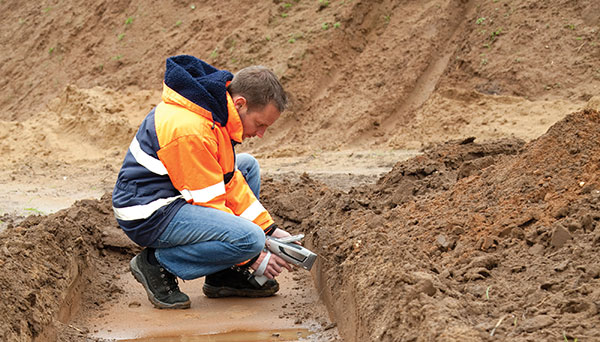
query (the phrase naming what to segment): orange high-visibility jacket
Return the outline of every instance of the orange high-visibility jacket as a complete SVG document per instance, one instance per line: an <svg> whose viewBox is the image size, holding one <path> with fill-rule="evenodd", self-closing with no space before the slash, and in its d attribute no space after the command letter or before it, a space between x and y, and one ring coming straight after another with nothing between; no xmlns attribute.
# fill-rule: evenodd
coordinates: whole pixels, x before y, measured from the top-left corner
<svg viewBox="0 0 600 342"><path fill-rule="evenodd" d="M272 218L257 199L247 184L241 172L236 169L234 145L242 141L243 128L240 117L226 88L233 76L227 71L217 69L194 57L184 55L167 58L162 101L145 118L128 149L113 192L113 209L118 222L125 232L133 241L142 246L150 245L164 230L179 208L186 203L210 207L248 219L267 231L273 223Z"/></svg>

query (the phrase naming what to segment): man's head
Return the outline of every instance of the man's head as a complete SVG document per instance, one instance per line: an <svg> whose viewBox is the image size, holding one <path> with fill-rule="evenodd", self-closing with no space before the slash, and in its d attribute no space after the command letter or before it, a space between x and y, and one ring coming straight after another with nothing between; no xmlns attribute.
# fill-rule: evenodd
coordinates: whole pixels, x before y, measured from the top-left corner
<svg viewBox="0 0 600 342"><path fill-rule="evenodd" d="M234 77L228 88L240 117L244 129L243 138L248 138L256 136L262 137L268 127L272 125L286 108L288 101L287 95L276 76L272 71L265 67L261 66L251 66L240 70Z"/></svg>

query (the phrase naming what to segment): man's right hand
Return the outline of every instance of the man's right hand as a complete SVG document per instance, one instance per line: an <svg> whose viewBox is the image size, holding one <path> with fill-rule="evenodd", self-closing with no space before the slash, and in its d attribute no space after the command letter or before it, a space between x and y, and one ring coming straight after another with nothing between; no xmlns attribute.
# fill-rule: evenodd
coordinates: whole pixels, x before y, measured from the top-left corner
<svg viewBox="0 0 600 342"><path fill-rule="evenodd" d="M274 254L271 254L269 261L265 270L263 273L267 278L272 279L277 276L282 272L284 268L291 272L292 268L285 260ZM263 251L258 258L250 267L254 270L258 269L258 268L266 256L268 252Z"/></svg>

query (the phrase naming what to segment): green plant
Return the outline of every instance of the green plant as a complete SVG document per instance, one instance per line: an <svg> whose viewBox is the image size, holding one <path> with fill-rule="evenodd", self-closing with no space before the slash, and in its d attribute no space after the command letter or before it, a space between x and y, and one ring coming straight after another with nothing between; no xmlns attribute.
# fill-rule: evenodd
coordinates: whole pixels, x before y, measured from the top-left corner
<svg viewBox="0 0 600 342"><path fill-rule="evenodd" d="M230 41L229 53L233 53L236 47L237 43L238 42L234 39Z"/></svg>
<svg viewBox="0 0 600 342"><path fill-rule="evenodd" d="M44 13L50 12L49 11L53 8L51 7L50 6L45 8L41 11Z"/></svg>
<svg viewBox="0 0 600 342"><path fill-rule="evenodd" d="M567 337L565 332L563 330L563 337L565 342L569 342L568 338ZM576 338L572 341L575 342L579 341L578 340L578 338Z"/></svg>
<svg viewBox="0 0 600 342"><path fill-rule="evenodd" d="M296 34L290 34L290 38L288 40L289 43L291 44L295 43L298 39L303 38L303 34L302 33L298 33Z"/></svg>
<svg viewBox="0 0 600 342"><path fill-rule="evenodd" d="M123 55L121 54L118 55L113 57L114 60L118 60L117 61L122 59L123 57Z"/></svg>
<svg viewBox="0 0 600 342"><path fill-rule="evenodd" d="M284 9L287 9L292 7L293 5L290 3L285 3L282 5Z"/></svg>
<svg viewBox="0 0 600 342"><path fill-rule="evenodd" d="M389 15L384 15L384 17L383 17L386 24L390 24L389 23L391 19L391 16Z"/></svg>
<svg viewBox="0 0 600 342"><path fill-rule="evenodd" d="M133 20L133 17L128 17L125 21L125 25L129 25L132 24Z"/></svg>
<svg viewBox="0 0 600 342"><path fill-rule="evenodd" d="M282 13L281 14L282 19L283 18L287 18L288 17L288 13L284 13L286 12Z"/></svg>
<svg viewBox="0 0 600 342"><path fill-rule="evenodd" d="M321 26L322 30L328 30L329 28L329 24L327 23L323 23Z"/></svg>
<svg viewBox="0 0 600 342"><path fill-rule="evenodd" d="M337 22L333 24L333 27L336 28L340 28L341 25L340 22Z"/></svg>
<svg viewBox="0 0 600 342"><path fill-rule="evenodd" d="M502 33L502 29L501 27L491 33L490 36L490 41L495 41L495 39Z"/></svg>
<svg viewBox="0 0 600 342"><path fill-rule="evenodd" d="M485 17L481 17L476 20L476 24L479 25L483 24L486 19Z"/></svg>
<svg viewBox="0 0 600 342"><path fill-rule="evenodd" d="M195 4L191 4L190 7L193 11L196 7Z"/></svg>
<svg viewBox="0 0 600 342"><path fill-rule="evenodd" d="M24 24L25 22L25 20L21 18L19 18L18 21L19 24Z"/></svg>
<svg viewBox="0 0 600 342"><path fill-rule="evenodd" d="M180 21L179 19L175 24L175 26L180 26L182 23L181 19Z"/></svg>
<svg viewBox="0 0 600 342"><path fill-rule="evenodd" d="M319 10L323 9L329 6L330 2L327 0L320 0L318 1L319 5Z"/></svg>
<svg viewBox="0 0 600 342"><path fill-rule="evenodd" d="M124 33L120 33L119 35L118 33L118 37L117 35L119 41L123 39L125 36L125 34Z"/></svg>
<svg viewBox="0 0 600 342"><path fill-rule="evenodd" d="M272 40L271 39L271 38L268 34L266 37L265 35L265 40L268 41Z"/></svg>
<svg viewBox="0 0 600 342"><path fill-rule="evenodd" d="M489 291L491 287L491 285L487 287L486 290L486 299L489 300Z"/></svg>
<svg viewBox="0 0 600 342"><path fill-rule="evenodd" d="M218 48L215 48L210 54L210 58L212 59L216 59L218 55Z"/></svg>
<svg viewBox="0 0 600 342"><path fill-rule="evenodd" d="M25 211L29 211L35 213L35 214L39 214L43 215L45 213L35 208L24 208Z"/></svg>
<svg viewBox="0 0 600 342"><path fill-rule="evenodd" d="M48 51L50 55L51 54L54 52L55 48L56 47L50 47Z"/></svg>
<svg viewBox="0 0 600 342"><path fill-rule="evenodd" d="M573 30L575 30L575 25L573 24L567 24L563 27Z"/></svg>

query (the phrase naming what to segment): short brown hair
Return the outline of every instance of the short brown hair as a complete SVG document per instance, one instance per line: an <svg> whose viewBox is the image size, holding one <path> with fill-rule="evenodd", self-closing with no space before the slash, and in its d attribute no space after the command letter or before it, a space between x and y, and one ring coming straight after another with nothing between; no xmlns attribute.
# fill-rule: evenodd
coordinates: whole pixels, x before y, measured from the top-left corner
<svg viewBox="0 0 600 342"><path fill-rule="evenodd" d="M243 96L246 100L249 108L263 107L272 102L279 111L283 112L286 108L288 104L288 97L277 77L271 70L263 66L249 66L238 71L228 87L228 90L232 96L237 95Z"/></svg>

